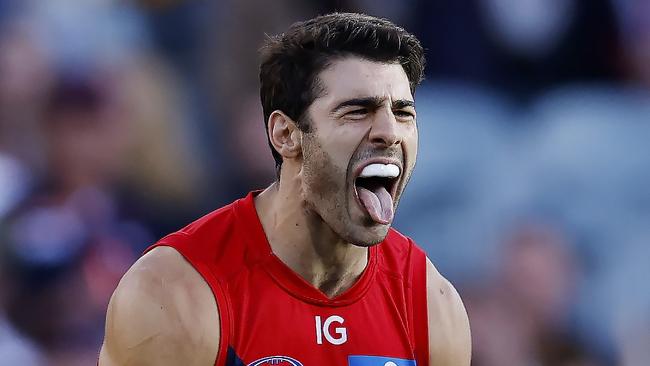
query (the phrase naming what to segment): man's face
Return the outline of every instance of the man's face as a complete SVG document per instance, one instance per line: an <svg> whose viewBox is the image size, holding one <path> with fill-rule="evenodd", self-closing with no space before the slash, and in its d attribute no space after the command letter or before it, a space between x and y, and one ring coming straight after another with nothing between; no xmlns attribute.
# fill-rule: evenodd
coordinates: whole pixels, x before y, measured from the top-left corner
<svg viewBox="0 0 650 366"><path fill-rule="evenodd" d="M309 209L314 211L343 239L355 245L368 246L381 242L386 236L401 194L409 179L416 160L418 138L413 101L408 79L401 65L375 62L353 57L348 57L334 62L318 75L324 90L307 110L311 131L303 136L302 197Z"/></svg>

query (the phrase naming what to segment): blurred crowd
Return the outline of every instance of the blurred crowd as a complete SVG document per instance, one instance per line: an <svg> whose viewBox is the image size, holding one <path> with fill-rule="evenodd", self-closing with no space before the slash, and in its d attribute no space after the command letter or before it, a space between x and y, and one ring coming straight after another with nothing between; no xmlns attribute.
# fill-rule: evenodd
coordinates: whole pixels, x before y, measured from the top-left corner
<svg viewBox="0 0 650 366"><path fill-rule="evenodd" d="M347 1L247 0L0 0L0 365L94 365L102 340L106 305L120 277L150 243L196 218L274 180L274 164L266 142L258 91L257 50L266 35L280 32L293 22L334 10L359 11L388 18L418 35L427 51L427 80L416 93L420 142L418 166L397 212L397 228L412 236L427 252L440 271L457 286L467 305L473 332L473 365L643 366L650 362L650 83L650 2L643 0L351 0Z"/></svg>

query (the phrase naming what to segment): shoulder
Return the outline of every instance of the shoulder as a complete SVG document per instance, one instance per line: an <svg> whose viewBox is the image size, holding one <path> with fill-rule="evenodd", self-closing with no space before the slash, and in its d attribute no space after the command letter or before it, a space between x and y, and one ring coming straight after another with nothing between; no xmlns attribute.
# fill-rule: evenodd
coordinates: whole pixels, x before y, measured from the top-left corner
<svg viewBox="0 0 650 366"><path fill-rule="evenodd" d="M219 342L219 316L215 299L208 285L194 269L175 249L168 247L157 247L146 254L135 263L124 276L115 290L108 307L104 342L100 355L100 365L214 365Z"/></svg>
<svg viewBox="0 0 650 366"><path fill-rule="evenodd" d="M394 273L400 277L405 276L417 255L417 252L422 252L412 240L391 227L386 237L379 247L379 251L381 259L380 263L385 268L383 269Z"/></svg>
<svg viewBox="0 0 650 366"><path fill-rule="evenodd" d="M452 284L440 274L431 261L426 257L427 301L429 324L429 335L430 365L469 366L471 355L471 337L468 316L460 296Z"/></svg>
<svg viewBox="0 0 650 366"><path fill-rule="evenodd" d="M246 240L246 226L242 224L241 214L242 198L200 217L179 230L165 236L146 249L147 254L143 257L144 261L152 248L159 248L170 247L174 248L172 257L176 257L186 267L199 270L200 274L209 281L226 277L232 272L240 269L245 257L244 253L248 248L243 245L234 245ZM191 265L181 259L186 259ZM174 251L178 251L181 255Z"/></svg>
<svg viewBox="0 0 650 366"><path fill-rule="evenodd" d="M236 212L239 206L246 205L248 201L247 199L239 199L225 206L221 207L198 218L175 233L171 234L182 234L187 236L196 238L207 237L214 235L218 235L227 230L237 219Z"/></svg>

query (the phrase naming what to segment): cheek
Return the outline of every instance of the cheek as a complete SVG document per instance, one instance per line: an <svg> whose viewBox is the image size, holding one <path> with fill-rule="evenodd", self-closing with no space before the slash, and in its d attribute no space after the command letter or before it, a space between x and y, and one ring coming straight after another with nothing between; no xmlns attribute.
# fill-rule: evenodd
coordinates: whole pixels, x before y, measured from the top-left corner
<svg viewBox="0 0 650 366"><path fill-rule="evenodd" d="M352 125L339 126L328 133L323 140L323 145L334 164L342 170L344 175L347 170L351 158L354 154L363 138L366 128L360 124Z"/></svg>
<svg viewBox="0 0 650 366"><path fill-rule="evenodd" d="M303 140L304 167L303 165L304 182L308 185L307 190L320 194L339 189L340 184L337 178L341 174L340 169L336 161L336 157L332 156L332 148L326 145L315 137Z"/></svg>
<svg viewBox="0 0 650 366"><path fill-rule="evenodd" d="M414 166L417 158L418 146L418 133L417 128L415 124L414 124L407 127L407 129L403 143L404 148L407 161L406 162L408 167L412 169Z"/></svg>

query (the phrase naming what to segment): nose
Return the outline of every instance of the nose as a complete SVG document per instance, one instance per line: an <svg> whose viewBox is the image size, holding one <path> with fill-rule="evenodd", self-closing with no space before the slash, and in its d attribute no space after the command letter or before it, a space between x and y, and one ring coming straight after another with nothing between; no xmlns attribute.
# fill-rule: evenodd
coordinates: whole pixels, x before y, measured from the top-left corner
<svg viewBox="0 0 650 366"><path fill-rule="evenodd" d="M387 109L377 113L373 121L369 135L370 142L379 147L390 147L401 144L402 140L402 137L399 131L399 125L391 109Z"/></svg>

